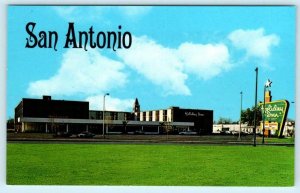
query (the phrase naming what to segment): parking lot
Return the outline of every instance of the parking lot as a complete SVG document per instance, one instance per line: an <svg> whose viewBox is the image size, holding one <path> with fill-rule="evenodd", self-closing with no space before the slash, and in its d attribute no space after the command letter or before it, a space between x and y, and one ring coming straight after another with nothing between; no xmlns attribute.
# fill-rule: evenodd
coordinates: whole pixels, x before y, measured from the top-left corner
<svg viewBox="0 0 300 193"><path fill-rule="evenodd" d="M72 135L67 137L58 137L52 134L38 133L7 133L7 141L20 141L18 142L27 141L52 142L88 142L101 143L105 142L114 143L181 143L204 144L234 144L249 145L253 144L253 135L241 135L241 140L239 140L237 135L225 135L219 134L198 136L200 135L142 135L114 134L102 136L103 135L96 135L92 137L87 138L76 135ZM265 138L265 144L281 144L294 145L294 139L290 138L285 138L281 139L275 138ZM261 144L262 137L257 136L257 144Z"/></svg>

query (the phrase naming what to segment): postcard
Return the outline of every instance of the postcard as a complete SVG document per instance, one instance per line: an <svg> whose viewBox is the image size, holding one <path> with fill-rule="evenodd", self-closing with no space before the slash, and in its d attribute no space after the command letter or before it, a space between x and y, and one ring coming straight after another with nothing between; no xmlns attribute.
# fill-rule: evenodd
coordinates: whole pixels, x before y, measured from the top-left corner
<svg viewBox="0 0 300 193"><path fill-rule="evenodd" d="M7 171L6 177L8 185L78 185L111 186L187 186L289 187L294 186L295 101L296 31L296 6L290 6L156 6L73 6L69 5L61 6L8 5L7 12Z"/></svg>

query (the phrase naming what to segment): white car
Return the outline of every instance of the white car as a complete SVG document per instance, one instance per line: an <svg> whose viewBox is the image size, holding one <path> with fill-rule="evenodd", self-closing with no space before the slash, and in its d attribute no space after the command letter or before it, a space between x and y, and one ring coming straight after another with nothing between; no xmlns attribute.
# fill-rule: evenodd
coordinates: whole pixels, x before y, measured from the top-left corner
<svg viewBox="0 0 300 193"><path fill-rule="evenodd" d="M86 132L82 132L77 135L77 137L82 138L92 138L96 135L90 132L84 131Z"/></svg>
<svg viewBox="0 0 300 193"><path fill-rule="evenodd" d="M198 132L190 131L183 131L178 133L180 134L178 135L196 135L197 133Z"/></svg>
<svg viewBox="0 0 300 193"><path fill-rule="evenodd" d="M239 135L239 132L237 131L232 131L231 134L234 135Z"/></svg>

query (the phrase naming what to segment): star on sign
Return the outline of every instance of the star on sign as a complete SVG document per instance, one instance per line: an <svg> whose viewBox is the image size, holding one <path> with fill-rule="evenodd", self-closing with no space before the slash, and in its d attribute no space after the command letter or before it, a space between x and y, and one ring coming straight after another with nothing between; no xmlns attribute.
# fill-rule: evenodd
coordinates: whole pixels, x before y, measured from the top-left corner
<svg viewBox="0 0 300 193"><path fill-rule="evenodd" d="M271 87L272 81L271 82L269 78L265 84L265 87Z"/></svg>

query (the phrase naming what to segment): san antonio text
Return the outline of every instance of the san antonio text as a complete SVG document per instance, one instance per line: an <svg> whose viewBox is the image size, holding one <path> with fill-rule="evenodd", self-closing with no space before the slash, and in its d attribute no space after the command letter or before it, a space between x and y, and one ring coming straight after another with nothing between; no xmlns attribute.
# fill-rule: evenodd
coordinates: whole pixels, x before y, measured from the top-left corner
<svg viewBox="0 0 300 193"><path fill-rule="evenodd" d="M109 31L105 32L101 31L95 33L92 25L88 31L80 31L76 32L73 22L68 23L68 29L66 35L65 43L63 48L83 48L86 52L90 48L94 49L95 48L104 49L104 48L113 50L125 48L126 49L130 48L132 43L132 36L130 32L126 31L127 32L122 32L122 27L120 24L118 27L118 32L113 31ZM35 29L36 23L32 22L28 22L26 26L26 31L29 36L26 40L25 48L36 48L34 47L43 48L52 48L57 51L56 47L58 42L59 36L58 32L54 31L42 31L36 32Z"/></svg>

